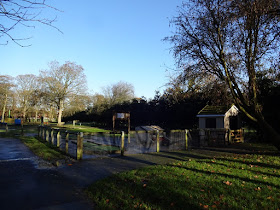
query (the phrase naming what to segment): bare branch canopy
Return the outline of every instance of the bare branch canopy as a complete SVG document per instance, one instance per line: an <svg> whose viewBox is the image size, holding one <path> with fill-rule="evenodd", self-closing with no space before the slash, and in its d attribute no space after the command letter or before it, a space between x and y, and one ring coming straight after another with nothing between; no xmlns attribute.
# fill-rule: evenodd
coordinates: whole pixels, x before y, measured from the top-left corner
<svg viewBox="0 0 280 210"><path fill-rule="evenodd" d="M61 32L54 24L56 17L50 18L52 17L46 17L45 12L49 10L53 10L57 11L59 10L46 3L46 0L0 0L0 45L7 45L10 39L13 42L22 47L30 46L22 43L32 37L20 37L14 32L17 28L22 30L22 27L30 27L35 28L36 24L40 24L49 26L56 29Z"/></svg>

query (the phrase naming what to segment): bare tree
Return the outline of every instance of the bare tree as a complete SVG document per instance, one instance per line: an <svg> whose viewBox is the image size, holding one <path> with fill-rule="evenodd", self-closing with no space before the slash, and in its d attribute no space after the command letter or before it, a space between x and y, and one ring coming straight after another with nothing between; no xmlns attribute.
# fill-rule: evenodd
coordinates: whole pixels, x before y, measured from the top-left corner
<svg viewBox="0 0 280 210"><path fill-rule="evenodd" d="M201 0L189 0L180 8L178 16L174 18L172 22L177 29L174 35L166 39L170 41L174 44L174 54L179 67L183 70L182 76L186 80L191 79L196 80L200 80L201 78L214 77L227 85L230 91L235 103L238 107L248 118L257 123L270 140L280 149L280 135L264 118L261 111L261 107L258 101L258 88L256 78L256 72L270 68L270 61L274 58L279 55L280 25L278 13L280 6L279 0L211 0L207 1Z"/></svg>
<svg viewBox="0 0 280 210"><path fill-rule="evenodd" d="M56 17L52 18L54 19L44 17L43 11L51 9L52 10L58 10L45 2L47 0L0 0L0 38L7 39L1 44L8 44L8 40L12 40L12 41L20 46L30 46L28 45L23 45L22 42L23 41L31 38L29 37L17 37L13 32L16 28L25 27L30 27L35 28L37 23L49 26L61 31L52 24L56 21Z"/></svg>
<svg viewBox="0 0 280 210"><path fill-rule="evenodd" d="M134 95L134 87L132 84L125 82L119 81L121 82L119 82L115 84L109 85L105 87L103 87L103 91L105 99L106 102L109 107L116 104L120 104L122 103L130 100L133 99Z"/></svg>
<svg viewBox="0 0 280 210"><path fill-rule="evenodd" d="M59 65L58 61L54 61L49 64L50 69L45 71L41 71L40 74L43 84L43 90L45 93L47 99L52 103L56 104L58 111L58 125L60 125L65 101L74 95L85 95L87 88L86 76L85 76L83 67L73 62L69 62L69 61L62 65Z"/></svg>
<svg viewBox="0 0 280 210"><path fill-rule="evenodd" d="M107 105L108 107L107 102L107 100L106 100L104 95L96 93L92 97L93 106L91 110L99 114L101 113L108 108Z"/></svg>
<svg viewBox="0 0 280 210"><path fill-rule="evenodd" d="M21 108L23 119L24 120L26 119L26 115L29 108L37 105L33 102L36 100L35 95L36 93L34 92L38 91L38 77L32 74L27 74L25 75L19 75L16 77L17 85L17 97Z"/></svg>
<svg viewBox="0 0 280 210"><path fill-rule="evenodd" d="M8 104L8 100L11 95L12 97L12 87L14 87L13 80L14 79L10 76L6 75L0 75L0 96L2 103L1 102L2 110L2 115L1 122L3 123L5 119L5 116L6 108Z"/></svg>
<svg viewBox="0 0 280 210"><path fill-rule="evenodd" d="M89 96L87 95L75 95L77 94L69 96L67 100L65 101L65 105L64 116L73 116L75 113L80 112L87 110L90 104L91 104L91 100Z"/></svg>

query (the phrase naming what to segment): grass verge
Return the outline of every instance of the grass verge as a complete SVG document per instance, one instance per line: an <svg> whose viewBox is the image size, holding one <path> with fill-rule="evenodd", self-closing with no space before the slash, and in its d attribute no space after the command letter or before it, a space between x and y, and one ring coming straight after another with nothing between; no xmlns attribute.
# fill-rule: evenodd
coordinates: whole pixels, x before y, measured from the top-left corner
<svg viewBox="0 0 280 210"><path fill-rule="evenodd" d="M94 201L97 209L201 209L280 209L280 183L279 179L280 175L280 155L275 153L275 148L266 145L265 151L261 151L264 147L259 145L245 145L245 148L256 148L259 150L254 154L251 149L247 155L244 149L240 153L235 150L231 151L224 151L195 150L184 152L180 158L183 161L177 161L171 164L153 166L118 174L95 183L89 187L86 191L90 198Z"/></svg>
<svg viewBox="0 0 280 210"><path fill-rule="evenodd" d="M111 132L108 130L106 130L94 127L87 126L83 126L75 125L77 126L69 125L63 125L61 128L67 129L68 131L77 132L93 133L106 132ZM56 125L53 127L57 127Z"/></svg>
<svg viewBox="0 0 280 210"><path fill-rule="evenodd" d="M33 153L39 157L40 157L45 160L53 162L58 160L65 159L68 157L64 155L63 155L61 151L58 151L57 147L56 147L49 143L44 141L45 142L40 141L34 137L25 136L21 136L20 138L23 143L30 148L30 149Z"/></svg>
<svg viewBox="0 0 280 210"><path fill-rule="evenodd" d="M61 151L55 146L45 141L41 141L31 135L32 136L26 136L22 135L22 133L26 134L36 134L37 132L37 126L24 126L23 129L19 126L10 126L10 128L8 132L4 130L0 130L0 136L3 137L19 138L27 147L29 147L32 152L37 156L45 160L50 162L54 165L57 165L57 161L64 160L68 160L70 157L65 154L65 153Z"/></svg>

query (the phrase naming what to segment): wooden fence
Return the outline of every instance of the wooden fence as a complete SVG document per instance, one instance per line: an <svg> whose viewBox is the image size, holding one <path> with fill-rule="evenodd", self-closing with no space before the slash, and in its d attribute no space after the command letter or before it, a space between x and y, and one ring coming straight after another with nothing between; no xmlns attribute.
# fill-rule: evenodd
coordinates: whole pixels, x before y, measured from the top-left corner
<svg viewBox="0 0 280 210"><path fill-rule="evenodd" d="M158 131L154 132L136 131L129 134L125 134L125 132L117 133L91 133L87 134L82 132L75 133L71 133L65 130L52 128L47 126L38 126L38 134L39 138L44 140L54 145L71 156L75 156L79 160L83 159L83 154L88 154L84 152L84 144L89 142L96 143L101 145L114 146L119 148L120 154L122 156L126 153L130 154L143 153L166 151L180 150L184 150L188 149L188 141L189 137L188 130L178 131L172 131L167 135L163 132ZM69 151L69 145L70 141L72 146L74 142L77 145L74 152L72 147L72 151Z"/></svg>
<svg viewBox="0 0 280 210"><path fill-rule="evenodd" d="M220 146L227 145L235 143L240 143L244 142L244 131L241 129L237 130L223 129L194 129L190 130L190 145L198 147L211 146Z"/></svg>
<svg viewBox="0 0 280 210"><path fill-rule="evenodd" d="M83 132L73 133L71 133L66 130L62 130L54 128L43 126L39 126L38 129L38 136L39 138L48 142L69 154L69 146L70 136L73 141L75 138L76 144L76 150L74 154L77 160L81 160L83 157Z"/></svg>
<svg viewBox="0 0 280 210"><path fill-rule="evenodd" d="M43 140L48 142L57 147L61 150L78 160L85 158L93 158L88 156L90 156L114 154L119 152L120 155L129 154L146 153L166 151L186 150L190 147L217 146L221 146L237 142L244 142L243 131L241 130L233 131L225 129L203 129L181 130L175 130L167 132L159 131L136 131L126 134L124 132L118 133L94 133L72 132L62 129L52 128L48 126L38 126L38 137ZM113 147L117 148L111 153L102 153L100 154L94 150L88 150L93 145ZM6 126L6 132L10 129Z"/></svg>

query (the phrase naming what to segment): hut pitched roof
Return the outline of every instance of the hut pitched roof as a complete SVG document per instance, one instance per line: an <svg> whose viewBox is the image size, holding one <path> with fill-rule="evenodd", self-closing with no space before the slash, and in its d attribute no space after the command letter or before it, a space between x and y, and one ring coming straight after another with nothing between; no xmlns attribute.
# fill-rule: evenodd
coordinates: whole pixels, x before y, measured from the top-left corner
<svg viewBox="0 0 280 210"><path fill-rule="evenodd" d="M206 105L203 109L199 111L198 116L203 115L223 115L232 107L226 106L212 106Z"/></svg>

